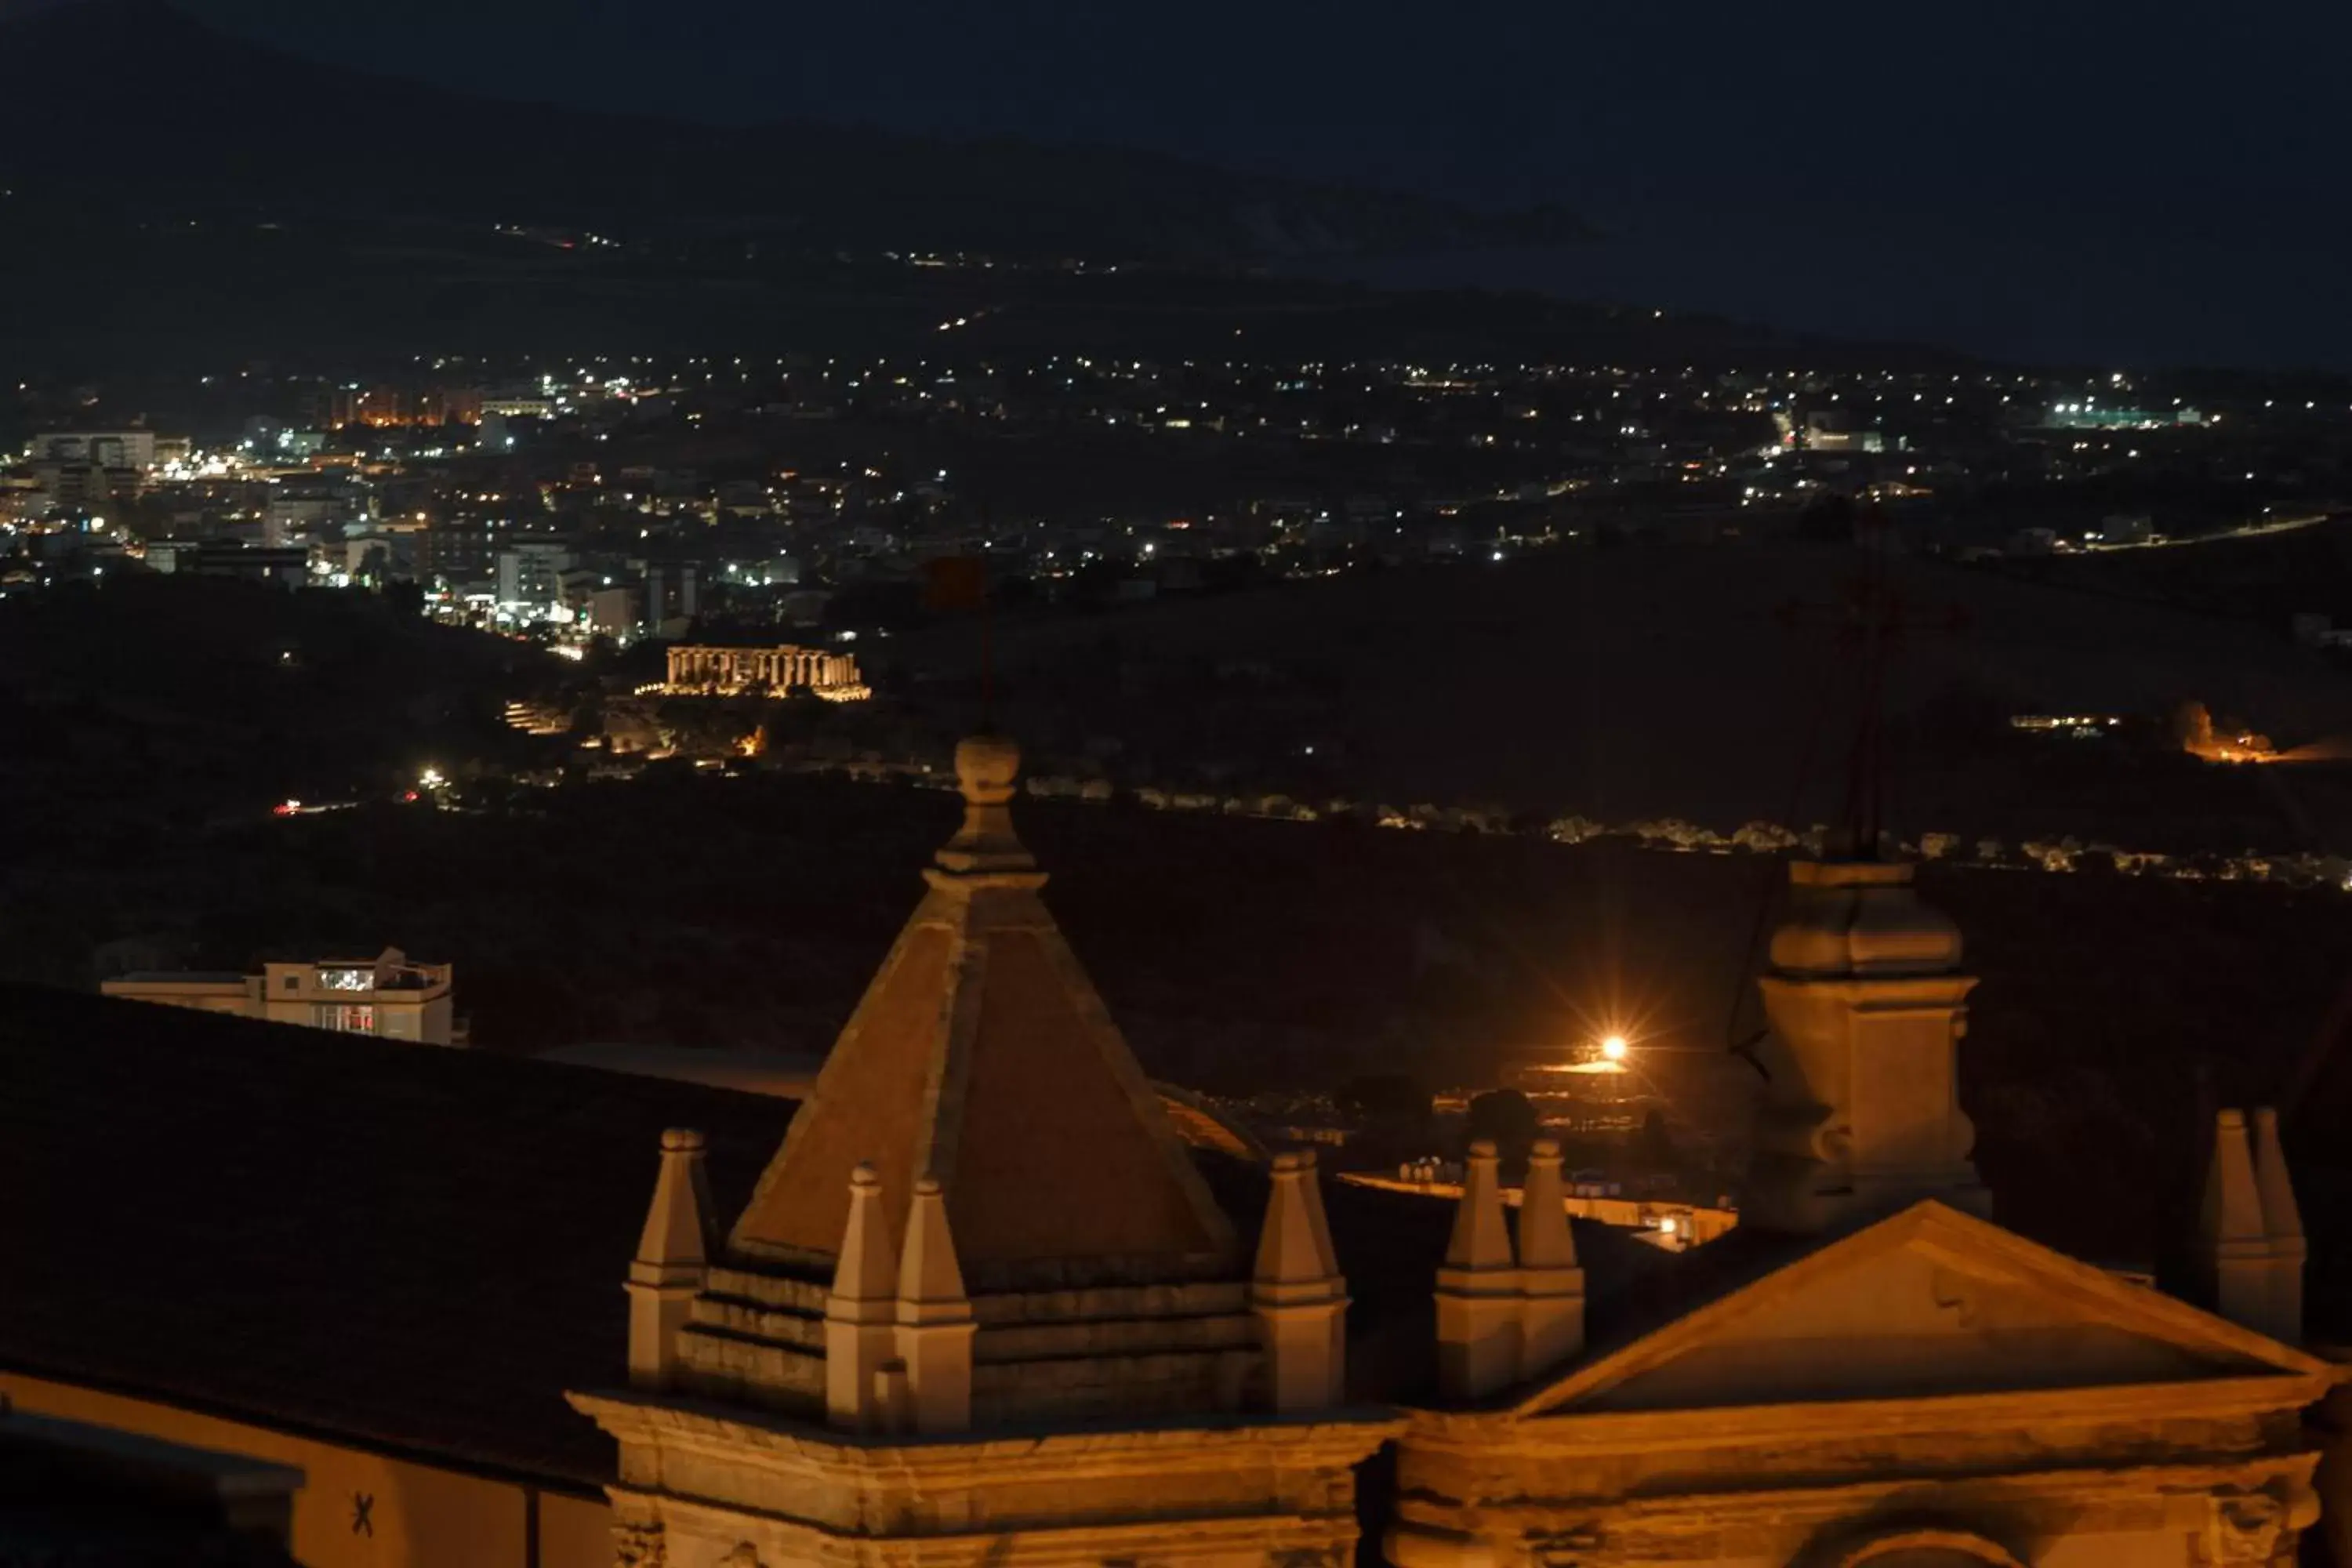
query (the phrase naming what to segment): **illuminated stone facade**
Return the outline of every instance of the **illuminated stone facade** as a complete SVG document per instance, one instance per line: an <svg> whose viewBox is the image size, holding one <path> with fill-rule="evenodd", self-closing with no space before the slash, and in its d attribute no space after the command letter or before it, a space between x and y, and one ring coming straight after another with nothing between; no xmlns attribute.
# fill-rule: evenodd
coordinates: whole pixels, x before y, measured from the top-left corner
<svg viewBox="0 0 2352 1568"><path fill-rule="evenodd" d="M2336 1369L2269 1339L2056 1254L1929 1199L1711 1300L1675 1321L1508 1390L1485 1408L1416 1409L1399 1446L1399 1510L1385 1543L1399 1568L1683 1563L1733 1568L1831 1568L1870 1563L1891 1568L2183 1568L2213 1563L2293 1563L2297 1532L2318 1518L2314 1448L2299 1413L2332 1385Z"/></svg>
<svg viewBox="0 0 2352 1568"><path fill-rule="evenodd" d="M833 700L853 700L868 695L853 656L787 645L774 647L680 646L667 649L667 691L675 695L734 695L757 689L779 696L804 690Z"/></svg>
<svg viewBox="0 0 2352 1568"><path fill-rule="evenodd" d="M1351 1466L1384 1440L1395 1446L1396 1486L1374 1528L1395 1568L2187 1568L2289 1563L2321 1511L2305 1415L2337 1384L2336 1368L2297 1349L2304 1241L2272 1116L2221 1115L2202 1230L2211 1313L2062 1255L1991 1223L1954 1085L1968 991L1956 930L1913 894L1908 868L1874 861L1801 862L1766 980L1770 1078L1742 1225L1708 1245L1641 1264L1641 1289L1589 1276L1567 1218L1559 1148L1538 1140L1514 1226L1491 1144L1475 1144L1436 1279L1432 1379L1398 1391L1387 1413L1343 1405L1348 1292L1307 1157L1276 1160L1254 1268L1240 1269L1091 990L1034 896L1043 879L1010 831L1011 748L973 742L959 755L968 816L768 1173L722 1242L701 1197L698 1141L673 1133L632 1274L631 1393L574 1396L621 1444L614 1504L624 1563L1193 1563L1267 1568L1345 1562L1357 1539Z"/></svg>
<svg viewBox="0 0 2352 1568"><path fill-rule="evenodd" d="M1994 1225L1956 1086L1969 991L1953 924L1916 899L1908 866L1867 859L1799 862L1762 987L1772 1026L1756 1155L1738 1227L1697 1248L1588 1268L1570 1221L1559 1145L1538 1140L1514 1224L1492 1143L1473 1144L1427 1316L1407 1328L1424 1370L1381 1385L1388 1405L1349 1405L1349 1291L1309 1156L1277 1156L1249 1265L1036 893L1044 879L1010 825L1015 756L1008 743L980 739L958 752L966 818L755 1192L722 1237L705 1195L698 1137L670 1133L629 1289L629 1391L572 1395L620 1444L614 1522L624 1564L1184 1563L1339 1568L1359 1543L1353 1465L1392 1444L1396 1481L1372 1527L1394 1568L2198 1568L2289 1564L2321 1511L2308 1412L2338 1384L2337 1368L2298 1349L2305 1239L2272 1115L2221 1115L2200 1234L2207 1311Z"/></svg>
<svg viewBox="0 0 2352 1568"><path fill-rule="evenodd" d="M1310 1156L1283 1155L1272 1166L1257 1247L1245 1252L1037 893L1045 879L1010 824L1018 753L1005 742L976 738L958 750L965 822L924 873L929 887L847 1026L766 1173L722 1238L704 1192L701 1139L682 1130L666 1136L654 1203L630 1274L629 1391L572 1396L619 1443L619 1480L611 1489L621 1562L635 1564L1161 1563L1343 1568L1359 1542L1354 1468L1401 1427L1395 1413L1345 1405L1343 1326L1348 1303Z"/></svg>
<svg viewBox="0 0 2352 1568"><path fill-rule="evenodd" d="M1487 1158L1475 1158L1439 1288L1440 1397L1412 1411L1398 1453L1398 1510L1384 1541L1397 1568L1709 1564L1718 1568L2180 1568L2227 1563L2289 1564L2321 1509L2304 1412L2336 1385L2339 1369L2296 1349L2305 1240L2271 1115L2221 1114L2200 1237L2212 1313L2059 1254L1981 1218L1991 1204L1969 1159L1972 1132L1957 1102L1955 1060L1969 989L1956 930L1912 893L1909 868L1873 860L1795 864L1790 918L1775 936L1763 991L1774 1030L1761 1058L1770 1077L1739 1228L1661 1268L1642 1308L1589 1343L1580 1314L1563 1341L1557 1239L1531 1258L1524 1216L1515 1253ZM1547 1321L1560 1353L1529 1353Z"/></svg>

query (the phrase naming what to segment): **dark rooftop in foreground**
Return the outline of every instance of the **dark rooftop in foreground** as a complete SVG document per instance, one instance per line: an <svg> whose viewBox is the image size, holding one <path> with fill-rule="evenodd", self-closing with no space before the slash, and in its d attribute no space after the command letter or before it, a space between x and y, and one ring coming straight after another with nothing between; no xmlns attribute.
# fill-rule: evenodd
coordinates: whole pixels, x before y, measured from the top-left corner
<svg viewBox="0 0 2352 1568"><path fill-rule="evenodd" d="M22 1287L0 1294L0 1365L465 1468L590 1489L612 1474L608 1441L562 1401L563 1390L616 1386L624 1378L625 1300L620 1285L651 1194L659 1131L681 1124L705 1131L719 1225L732 1219L783 1134L792 1106L771 1096L481 1053L420 1047L57 991L0 985L0 1189L44 1198L7 1205L0 1242ZM1451 1204L1327 1183L1332 1226L1351 1292L1351 1390L1359 1399L1390 1400L1424 1388L1433 1365L1431 1287L1452 1220ZM1255 1239L1266 1191L1261 1169L1199 1150L1194 1158L1247 1246ZM1595 1283L1644 1275L1670 1258L1603 1226L1577 1226Z"/></svg>
<svg viewBox="0 0 2352 1568"><path fill-rule="evenodd" d="M407 1046L58 991L0 986L0 1188L17 1196L0 1209L0 1248L10 1260L11 1289L0 1292L0 1365L465 1467L593 1488L613 1472L609 1441L562 1402L562 1391L623 1381L626 1312L621 1283L650 1198L661 1130L683 1124L707 1133L714 1201L731 1213L782 1137L792 1108L775 1098L484 1054Z"/></svg>
<svg viewBox="0 0 2352 1568"><path fill-rule="evenodd" d="M626 1311L621 1283L650 1198L661 1130L688 1125L706 1133L717 1225L732 1220L783 1135L793 1107L776 1097L485 1053L415 1047L52 990L0 985L0 1253L9 1259L11 1289L0 1292L0 1365L449 1466L587 1491L613 1474L609 1441L562 1400L565 1389L613 1388L624 1381ZM1433 1366L1433 1280L1453 1218L1453 1204L1327 1181L1331 1231L1350 1290L1349 1390L1359 1402L1405 1401L1428 1393ZM1696 1308L1787 1261L1787 1239L1741 1231L1688 1255L1668 1255L1610 1226L1577 1222L1595 1348L1606 1348ZM1247 1247L1254 1243L1266 1192L1264 1171L1241 1160L1198 1149L1193 1158ZM2347 1207L2333 1171L2301 1171L2318 1261ZM2337 1320L2324 1267L2315 1268L2315 1333L2330 1338ZM1998 1194L1995 1217L2032 1234L2031 1206Z"/></svg>
<svg viewBox="0 0 2352 1568"><path fill-rule="evenodd" d="M247 976L240 971L202 971L143 970L131 972L113 978L127 982L146 984L167 983L230 984L242 983Z"/></svg>

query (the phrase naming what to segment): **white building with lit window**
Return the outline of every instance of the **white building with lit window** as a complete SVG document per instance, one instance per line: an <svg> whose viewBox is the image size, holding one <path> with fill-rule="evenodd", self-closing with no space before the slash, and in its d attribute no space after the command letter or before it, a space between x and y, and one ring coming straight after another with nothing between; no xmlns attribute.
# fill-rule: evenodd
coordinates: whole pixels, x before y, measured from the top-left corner
<svg viewBox="0 0 2352 1568"><path fill-rule="evenodd" d="M101 991L109 996L220 1013L310 1027L441 1046L463 1043L452 1011L453 965L412 963L399 949L389 949L375 958L265 963L261 973L142 972L101 983Z"/></svg>
<svg viewBox="0 0 2352 1568"><path fill-rule="evenodd" d="M576 559L570 546L560 542L542 540L520 540L497 553L496 563L498 601L500 605L531 608L552 606L562 602L562 574L574 566Z"/></svg>

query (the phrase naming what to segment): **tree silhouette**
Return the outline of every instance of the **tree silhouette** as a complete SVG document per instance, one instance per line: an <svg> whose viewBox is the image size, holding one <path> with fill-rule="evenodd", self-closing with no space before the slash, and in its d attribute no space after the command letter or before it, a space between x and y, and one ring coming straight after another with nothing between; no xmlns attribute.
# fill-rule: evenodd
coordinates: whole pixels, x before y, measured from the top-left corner
<svg viewBox="0 0 2352 1568"><path fill-rule="evenodd" d="M1469 1101L1466 1131L1467 1140L1492 1139L1501 1157L1503 1173L1507 1181L1523 1177L1531 1146L1540 1128L1540 1120L1528 1096L1515 1089L1500 1089L1481 1093Z"/></svg>

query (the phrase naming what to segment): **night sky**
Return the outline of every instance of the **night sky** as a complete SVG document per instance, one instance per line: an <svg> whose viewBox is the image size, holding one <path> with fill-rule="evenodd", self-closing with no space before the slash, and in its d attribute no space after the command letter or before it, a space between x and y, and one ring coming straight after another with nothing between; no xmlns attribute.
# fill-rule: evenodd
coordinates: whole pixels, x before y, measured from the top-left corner
<svg viewBox="0 0 2352 1568"><path fill-rule="evenodd" d="M2335 303L2347 274L2340 72L2352 41L2352 8L2339 5L1959 4L1752 5L1469 0L1448 4L1091 0L864 0L827 6L719 0L406 0L400 5L325 6L304 0L182 0L206 19L293 48L501 95L741 121L803 116L916 130L1145 146L1259 169L1407 187L1481 202L1561 201L1624 237L1610 254L1480 261L1496 279L1721 309L1797 325L1940 338L1994 352L2154 359L2320 360L2352 365L2352 331Z"/></svg>

